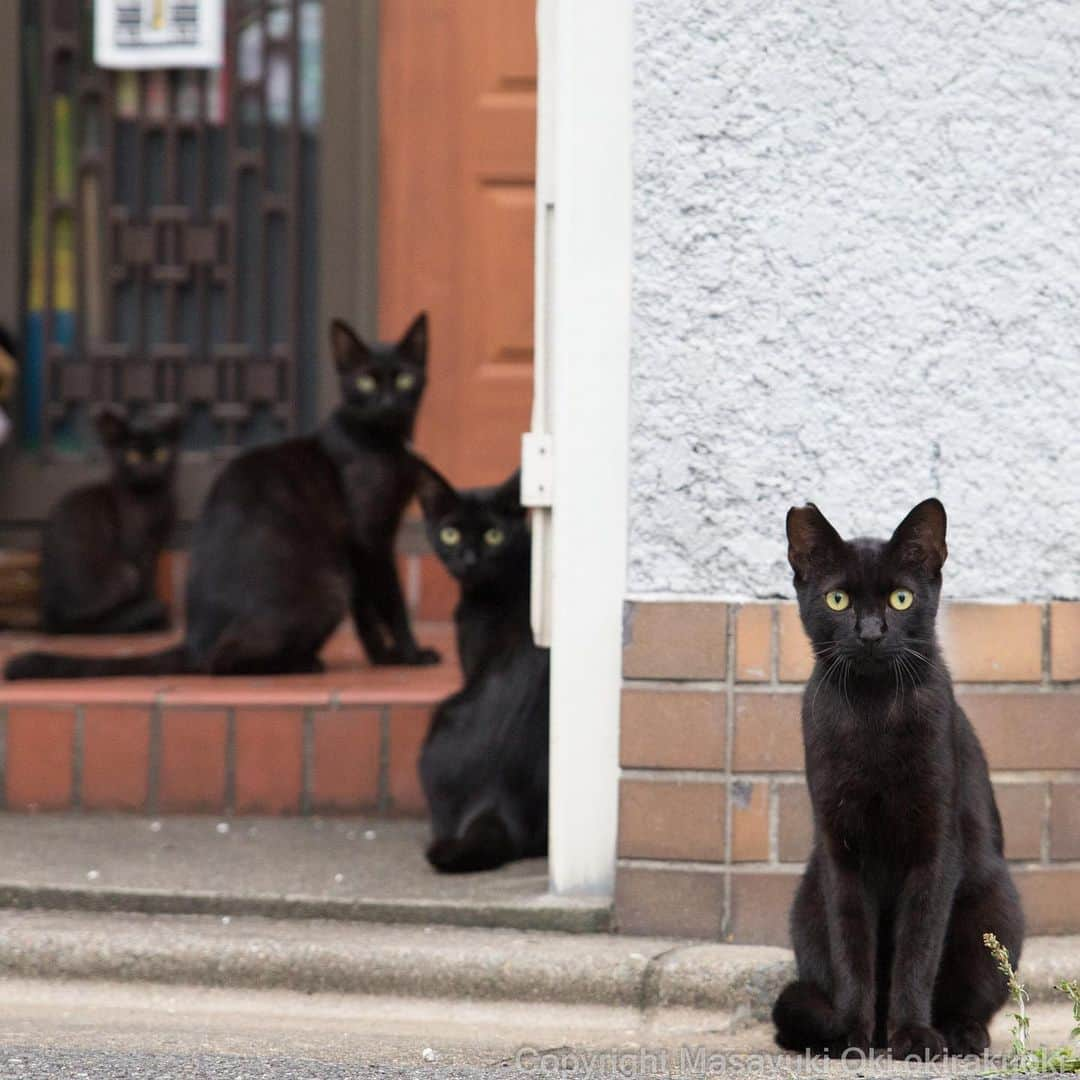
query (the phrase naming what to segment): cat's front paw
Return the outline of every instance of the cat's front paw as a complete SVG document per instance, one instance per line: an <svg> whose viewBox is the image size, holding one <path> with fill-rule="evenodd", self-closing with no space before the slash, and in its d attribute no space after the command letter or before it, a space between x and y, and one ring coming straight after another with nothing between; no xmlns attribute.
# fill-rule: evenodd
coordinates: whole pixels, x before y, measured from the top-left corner
<svg viewBox="0 0 1080 1080"><path fill-rule="evenodd" d="M914 1058L920 1061L927 1061L939 1059L944 1055L946 1047L944 1037L934 1028L927 1025L907 1024L899 1027L890 1036L889 1043L893 1058L903 1060Z"/></svg>
<svg viewBox="0 0 1080 1080"><path fill-rule="evenodd" d="M147 632L165 631L171 628L171 619L169 611L164 605L157 601L152 601L147 605L138 629Z"/></svg>
<svg viewBox="0 0 1080 1080"><path fill-rule="evenodd" d="M836 1048L839 1056L855 1054L869 1056L872 1045L872 1036L869 1027L857 1024L849 1030L846 1036Z"/></svg>
<svg viewBox="0 0 1080 1080"><path fill-rule="evenodd" d="M442 658L440 652L434 648L424 647L418 647L413 653L410 658L405 661L407 663L420 666L428 666L440 663Z"/></svg>
<svg viewBox="0 0 1080 1080"><path fill-rule="evenodd" d="M990 1046L990 1035L984 1023L974 1018L961 1017L950 1019L943 1019L939 1025L950 1055L961 1056L980 1055Z"/></svg>
<svg viewBox="0 0 1080 1080"><path fill-rule="evenodd" d="M441 660L441 654L435 649L415 646L406 650L396 646L373 658L373 663L382 665L411 666L427 666L438 664Z"/></svg>

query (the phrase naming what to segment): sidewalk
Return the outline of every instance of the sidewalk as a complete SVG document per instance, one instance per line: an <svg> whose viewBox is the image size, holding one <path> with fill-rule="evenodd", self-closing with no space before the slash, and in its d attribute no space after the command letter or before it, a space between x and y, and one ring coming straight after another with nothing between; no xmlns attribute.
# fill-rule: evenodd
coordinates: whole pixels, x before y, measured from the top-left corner
<svg viewBox="0 0 1080 1080"><path fill-rule="evenodd" d="M154 913L236 915L502 927L579 932L608 930L611 906L605 901L562 899L548 895L545 860L521 861L488 874L440 876L432 871L422 855L429 835L426 823L369 818L147 817L124 815L0 815L0 906Z"/></svg>
<svg viewBox="0 0 1080 1080"><path fill-rule="evenodd" d="M609 925L606 903L554 899L546 894L546 866L541 859L487 875L436 878L421 858L425 827L409 822L341 820L0 816L0 926L0 973L12 978L77 979L417 998L629 1008L644 1018L690 1011L726 1029L766 1020L777 992L794 970L789 950L596 933ZM1034 1001L1051 1001L1054 982L1080 976L1080 936L1030 939L1020 969Z"/></svg>
<svg viewBox="0 0 1080 1080"><path fill-rule="evenodd" d="M408 997L587 1005L642 1010L680 1006L762 1016L790 971L790 954L781 949L710 945L612 935L608 901L561 899L548 894L546 860L518 862L491 874L439 876L422 858L428 827L421 822L356 819L0 815L0 907L0 972L9 977L66 978Z"/></svg>

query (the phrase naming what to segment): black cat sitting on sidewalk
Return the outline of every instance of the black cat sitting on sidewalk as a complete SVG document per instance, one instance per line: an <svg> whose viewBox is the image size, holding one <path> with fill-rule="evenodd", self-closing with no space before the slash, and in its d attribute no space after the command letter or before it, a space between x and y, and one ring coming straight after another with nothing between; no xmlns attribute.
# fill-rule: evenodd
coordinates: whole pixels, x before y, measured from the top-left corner
<svg viewBox="0 0 1080 1080"><path fill-rule="evenodd" d="M1017 966L1023 937L1023 912L1003 854L1003 833L985 758L972 726L957 702L936 641L935 622L946 555L946 514L940 502L930 498L912 509L889 540L843 540L813 504L788 512L789 555L801 616L817 660L802 702L807 777L814 817L814 844L790 917L799 978L782 992L773 1010L778 1042L785 1049L840 1055L847 1049L890 1048L895 1057L979 1054L989 1045L988 1023L1007 998L1007 987L982 939L993 931Z"/></svg>
<svg viewBox="0 0 1080 1080"><path fill-rule="evenodd" d="M425 464L417 488L432 546L462 588L455 614L458 649L465 680L464 687L438 706L420 757L420 775L432 816L433 838L426 855L435 868L445 873L488 870L515 859L545 855L547 846L548 771L549 650L535 646L530 625L530 537L526 512L521 505L518 473L497 488L457 491Z"/></svg>

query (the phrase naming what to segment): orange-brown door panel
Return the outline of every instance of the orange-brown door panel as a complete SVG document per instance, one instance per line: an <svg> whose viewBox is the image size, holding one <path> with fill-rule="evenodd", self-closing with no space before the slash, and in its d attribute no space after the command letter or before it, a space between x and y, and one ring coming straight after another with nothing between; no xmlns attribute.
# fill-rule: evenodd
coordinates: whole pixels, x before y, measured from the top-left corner
<svg viewBox="0 0 1080 1080"><path fill-rule="evenodd" d="M535 208L536 67L535 0L384 0L380 12L380 325L383 336L398 335L416 310L427 307L432 317L429 386L417 438L418 447L459 486L495 483L518 464L521 433L527 428L532 390L533 277L533 224Z"/></svg>

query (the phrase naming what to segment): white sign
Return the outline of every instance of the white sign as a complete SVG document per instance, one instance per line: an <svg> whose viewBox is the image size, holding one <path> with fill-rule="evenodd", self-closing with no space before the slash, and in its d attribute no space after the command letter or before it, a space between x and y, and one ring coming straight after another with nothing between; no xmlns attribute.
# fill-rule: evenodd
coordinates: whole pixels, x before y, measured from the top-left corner
<svg viewBox="0 0 1080 1080"><path fill-rule="evenodd" d="M213 68L222 65L224 38L224 0L95 0L94 17L94 55L97 66L114 69Z"/></svg>

